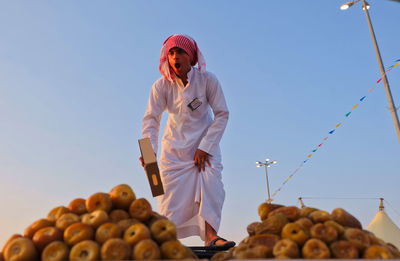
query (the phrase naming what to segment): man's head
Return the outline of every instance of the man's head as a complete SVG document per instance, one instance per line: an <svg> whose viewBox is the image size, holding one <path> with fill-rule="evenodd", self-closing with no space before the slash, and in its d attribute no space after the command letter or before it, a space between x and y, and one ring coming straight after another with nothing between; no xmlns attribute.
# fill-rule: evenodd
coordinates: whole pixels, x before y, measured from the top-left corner
<svg viewBox="0 0 400 261"><path fill-rule="evenodd" d="M190 71L190 68L198 63L199 69L203 71L205 70L205 62L203 57L200 51L197 46L196 42L191 38L187 36L183 35L172 35L165 40L161 51L160 60L160 64L159 68L162 75L167 79L172 81L175 75L179 76L183 73L186 73Z"/></svg>
<svg viewBox="0 0 400 261"><path fill-rule="evenodd" d="M169 65L177 76L180 77L183 75L185 75L190 71L193 58L191 58L185 50L181 48L177 47L174 47L168 50L168 59Z"/></svg>

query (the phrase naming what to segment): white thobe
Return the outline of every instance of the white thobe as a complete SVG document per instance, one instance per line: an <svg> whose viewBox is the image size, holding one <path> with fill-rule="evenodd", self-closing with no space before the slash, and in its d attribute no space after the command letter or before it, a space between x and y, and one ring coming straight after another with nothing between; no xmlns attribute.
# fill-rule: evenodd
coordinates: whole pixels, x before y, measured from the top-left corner
<svg viewBox="0 0 400 261"><path fill-rule="evenodd" d="M177 227L178 238L182 238L195 235L200 236L204 241L205 235L205 221L218 231L225 194L221 177L222 166L219 144L228 120L229 113L221 87L216 77L209 72L201 72L193 66L188 75L188 82L185 87L179 78L171 82L162 77L156 81L152 87L146 111L143 119L142 138L150 137L155 152L158 148L158 136L162 111L168 111L168 118L162 140L161 153L159 164L161 176L164 187L165 194L157 197L157 202L160 213L174 222ZM194 164L194 155L197 148L211 154L210 160L211 166L206 165L205 170L200 172ZM198 108L192 111L188 106L196 97L202 103Z"/></svg>

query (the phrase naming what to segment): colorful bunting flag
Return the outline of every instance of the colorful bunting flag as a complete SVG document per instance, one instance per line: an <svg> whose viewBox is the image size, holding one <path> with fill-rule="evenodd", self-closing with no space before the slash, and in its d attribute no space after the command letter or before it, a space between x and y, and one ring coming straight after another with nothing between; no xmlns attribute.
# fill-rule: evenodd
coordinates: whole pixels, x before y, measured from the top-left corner
<svg viewBox="0 0 400 261"><path fill-rule="evenodd" d="M303 166L313 155L314 154L309 154L307 155L308 159L304 160L299 167L295 169L292 173L283 183L276 191L272 193L272 198L273 198L281 191L283 187ZM387 68L389 68L385 73L384 75L391 70L399 65L400 65L400 59L397 59L395 64L389 67ZM375 86L369 89L368 88L368 92L373 92L375 88ZM352 110L356 109L359 105L360 104L357 104L352 107ZM330 131L329 130L329 134L333 134L336 130L334 129ZM346 112L345 117L347 117L352 113L351 111L347 113ZM343 123L338 123L339 124L335 124L337 129ZM367 96L364 96L358 100L363 101L366 97ZM317 151L318 149L316 148L312 150L313 153ZM321 147L324 143L320 143L317 147ZM378 83L381 81L383 77L376 81ZM328 136L322 139L324 140L328 140Z"/></svg>

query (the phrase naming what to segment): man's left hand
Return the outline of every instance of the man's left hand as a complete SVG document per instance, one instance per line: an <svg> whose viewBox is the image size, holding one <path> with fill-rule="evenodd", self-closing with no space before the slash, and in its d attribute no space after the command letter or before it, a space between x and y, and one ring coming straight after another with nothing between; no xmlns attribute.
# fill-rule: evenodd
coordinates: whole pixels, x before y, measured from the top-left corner
<svg viewBox="0 0 400 261"><path fill-rule="evenodd" d="M206 152L199 149L197 149L194 156L194 160L195 164L198 168L199 171L203 171L205 170L205 166L206 162L210 167L211 165L211 164L209 160L209 157L213 157L211 155Z"/></svg>

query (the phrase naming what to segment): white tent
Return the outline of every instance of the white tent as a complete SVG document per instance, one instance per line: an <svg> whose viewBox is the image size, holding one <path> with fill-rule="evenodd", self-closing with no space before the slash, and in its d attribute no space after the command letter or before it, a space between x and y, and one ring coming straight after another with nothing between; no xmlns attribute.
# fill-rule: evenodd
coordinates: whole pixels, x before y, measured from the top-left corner
<svg viewBox="0 0 400 261"><path fill-rule="evenodd" d="M378 211L373 219L370 223L367 228L368 231L372 232L378 237L385 241L385 242L390 243L394 245L398 248L400 249L400 230L398 226L394 223L386 213L384 210L382 202L381 203L380 210Z"/></svg>

